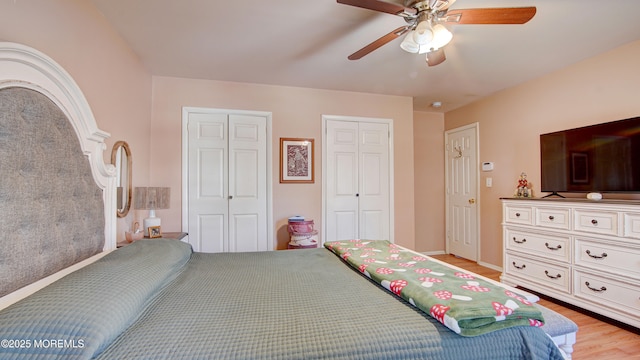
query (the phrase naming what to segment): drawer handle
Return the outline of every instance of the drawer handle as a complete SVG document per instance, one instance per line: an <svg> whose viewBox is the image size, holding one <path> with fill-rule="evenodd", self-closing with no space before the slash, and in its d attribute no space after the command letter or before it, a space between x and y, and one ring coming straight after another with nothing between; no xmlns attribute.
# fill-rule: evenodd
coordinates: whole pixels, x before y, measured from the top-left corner
<svg viewBox="0 0 640 360"><path fill-rule="evenodd" d="M591 290L595 292L603 292L607 290L606 287L603 286L599 289L591 287L589 282L585 282L585 285Z"/></svg>
<svg viewBox="0 0 640 360"><path fill-rule="evenodd" d="M524 238L520 241L515 238L517 237L513 237L513 241L516 243L521 244L525 243L527 241L526 238Z"/></svg>
<svg viewBox="0 0 640 360"><path fill-rule="evenodd" d="M598 225L598 221L596 219L592 219L591 222L594 226L597 226Z"/></svg>
<svg viewBox="0 0 640 360"><path fill-rule="evenodd" d="M545 243L545 246L550 250L555 250L553 251L559 250L563 247L560 245L555 246L557 247L552 247L548 244L550 243Z"/></svg>
<svg viewBox="0 0 640 360"><path fill-rule="evenodd" d="M607 257L608 256L607 253L602 253L602 255L592 255L590 251L591 250L586 250L586 254L590 257L596 259L602 259Z"/></svg>
<svg viewBox="0 0 640 360"><path fill-rule="evenodd" d="M547 218L551 221L553 221L555 219L554 216L550 216Z"/></svg>
<svg viewBox="0 0 640 360"><path fill-rule="evenodd" d="M553 275L549 275L549 273L546 269L545 271L545 275L550 278L553 279L557 279L561 278L561 274L558 274L554 276Z"/></svg>
<svg viewBox="0 0 640 360"><path fill-rule="evenodd" d="M519 213L515 213L516 218L517 217L520 217L522 215Z"/></svg>
<svg viewBox="0 0 640 360"><path fill-rule="evenodd" d="M524 264L521 266L516 265L515 261L511 263L513 264L513 265L516 269L520 269L521 270L526 268L526 265Z"/></svg>

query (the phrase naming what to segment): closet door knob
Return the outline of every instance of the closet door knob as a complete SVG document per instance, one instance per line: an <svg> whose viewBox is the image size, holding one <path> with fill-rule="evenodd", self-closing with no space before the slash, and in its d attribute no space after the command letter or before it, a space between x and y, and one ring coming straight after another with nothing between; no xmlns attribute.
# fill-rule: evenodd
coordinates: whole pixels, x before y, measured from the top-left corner
<svg viewBox="0 0 640 360"><path fill-rule="evenodd" d="M229 196L228 197L229 200L233 199L233 196L231 195Z"/></svg>

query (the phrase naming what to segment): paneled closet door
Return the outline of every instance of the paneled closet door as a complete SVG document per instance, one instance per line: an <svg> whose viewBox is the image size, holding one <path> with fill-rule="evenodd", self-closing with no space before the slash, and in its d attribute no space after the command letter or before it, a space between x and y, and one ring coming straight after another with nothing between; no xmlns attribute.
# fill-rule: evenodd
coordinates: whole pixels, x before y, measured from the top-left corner
<svg viewBox="0 0 640 360"><path fill-rule="evenodd" d="M188 116L188 223L189 241L196 251L213 252L268 251L267 230L266 132L266 123L264 117L258 116L212 112L191 112Z"/></svg>
<svg viewBox="0 0 640 360"><path fill-rule="evenodd" d="M359 159L358 147L359 127L358 122L340 121L327 121L326 126L327 137L326 162L326 232L325 237L326 241L357 239L359 231L358 199L359 195L358 183Z"/></svg>
<svg viewBox="0 0 640 360"><path fill-rule="evenodd" d="M265 118L257 116L230 114L229 121L229 251L234 252L257 251L267 251L267 223L266 154L266 137Z"/></svg>
<svg viewBox="0 0 640 360"><path fill-rule="evenodd" d="M326 213L325 217L326 225L325 241L358 239L390 240L390 212L389 125L385 123L375 123L351 121L329 120L326 123L326 176L325 193Z"/></svg>
<svg viewBox="0 0 640 360"><path fill-rule="evenodd" d="M359 197L359 235L360 239L390 240L389 224L390 220L390 183L389 179L391 175L389 169L389 131L388 124L359 122Z"/></svg>
<svg viewBox="0 0 640 360"><path fill-rule="evenodd" d="M188 162L189 180L188 193L189 212L188 221L189 240L195 251L208 252L223 252L228 251L228 183L227 179L228 157L228 127L227 114L213 113L190 113L188 119Z"/></svg>

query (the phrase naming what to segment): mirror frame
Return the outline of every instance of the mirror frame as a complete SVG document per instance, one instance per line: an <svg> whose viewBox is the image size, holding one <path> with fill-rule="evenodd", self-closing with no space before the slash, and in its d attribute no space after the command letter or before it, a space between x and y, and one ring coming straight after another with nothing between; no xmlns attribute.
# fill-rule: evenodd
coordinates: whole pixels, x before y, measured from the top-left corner
<svg viewBox="0 0 640 360"><path fill-rule="evenodd" d="M125 141L117 141L113 146L111 154L111 162L116 168L118 178L120 178L122 174L122 169L116 167L117 162L118 150L122 149L127 157L127 161L126 165L128 170L127 177L127 200L126 204L122 210L116 208L117 216L121 218L127 216L128 213L131 207L132 195L132 162L131 151L127 142Z"/></svg>

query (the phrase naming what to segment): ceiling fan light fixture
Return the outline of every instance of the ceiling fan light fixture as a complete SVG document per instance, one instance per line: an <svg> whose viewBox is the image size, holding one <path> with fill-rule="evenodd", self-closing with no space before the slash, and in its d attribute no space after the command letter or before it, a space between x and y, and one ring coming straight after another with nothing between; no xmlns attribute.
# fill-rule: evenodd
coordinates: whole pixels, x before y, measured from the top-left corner
<svg viewBox="0 0 640 360"><path fill-rule="evenodd" d="M425 45L421 45L419 49L418 54L424 54L429 52L433 50L433 47L432 49L431 44L427 44Z"/></svg>
<svg viewBox="0 0 640 360"><path fill-rule="evenodd" d="M416 27L413 33L413 38L414 42L420 45L426 45L430 43L434 38L434 33L428 20L420 22Z"/></svg>
<svg viewBox="0 0 640 360"><path fill-rule="evenodd" d="M449 43L453 39L453 35L444 25L440 24L433 25L433 40L431 44L431 48L435 49L439 49L443 47Z"/></svg>
<svg viewBox="0 0 640 360"><path fill-rule="evenodd" d="M404 0L404 6L397 3L399 0L392 2L388 0L337 0L339 3L403 17L407 25L400 27L381 37L352 54L348 56L348 60L357 60L395 39L406 34L400 46L404 50L410 53L426 54L426 61L428 66L435 66L447 60L443 48L452 40L453 35L443 24L447 23L476 25L491 24L524 24L531 20L538 10L535 6L523 7L503 7L464 9L450 9L456 0Z"/></svg>
<svg viewBox="0 0 640 360"><path fill-rule="evenodd" d="M405 51L411 53L417 53L420 49L420 45L414 41L414 35L415 31L413 30L409 31L400 45L401 48Z"/></svg>

